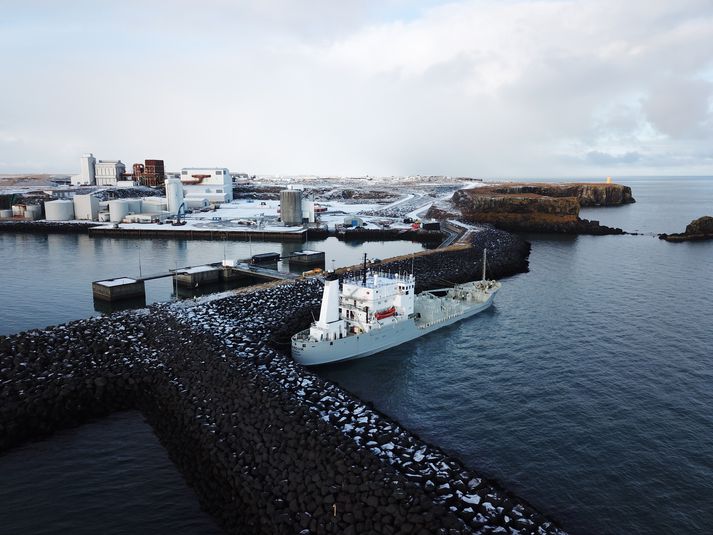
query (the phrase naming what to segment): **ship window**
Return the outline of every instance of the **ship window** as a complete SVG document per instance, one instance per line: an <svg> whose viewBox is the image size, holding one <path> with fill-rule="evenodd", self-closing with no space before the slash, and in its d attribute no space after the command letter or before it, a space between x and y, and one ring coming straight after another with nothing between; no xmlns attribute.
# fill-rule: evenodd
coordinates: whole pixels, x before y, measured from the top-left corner
<svg viewBox="0 0 713 535"><path fill-rule="evenodd" d="M333 345L333 341L330 341L330 345Z"/></svg>

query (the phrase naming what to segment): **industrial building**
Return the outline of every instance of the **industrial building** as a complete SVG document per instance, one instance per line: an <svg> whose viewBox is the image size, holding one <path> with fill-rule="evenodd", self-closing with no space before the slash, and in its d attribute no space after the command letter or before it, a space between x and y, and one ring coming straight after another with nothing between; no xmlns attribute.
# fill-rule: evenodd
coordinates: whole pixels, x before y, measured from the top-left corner
<svg viewBox="0 0 713 535"><path fill-rule="evenodd" d="M88 195L75 195L73 199L74 207L74 215L77 220L85 220L94 221L98 219L99 209L99 198L90 194Z"/></svg>
<svg viewBox="0 0 713 535"><path fill-rule="evenodd" d="M103 186L117 186L117 182L124 182L124 176L126 173L126 166L119 160L98 160L95 165L95 177L96 185Z"/></svg>
<svg viewBox="0 0 713 535"><path fill-rule="evenodd" d="M95 185L95 170L96 160L91 152L83 155L80 159L80 174L71 177L71 185L75 186L88 185Z"/></svg>
<svg viewBox="0 0 713 535"><path fill-rule="evenodd" d="M144 164L137 163L133 165L133 173L134 181L141 185L152 187L163 186L166 176L164 168L164 161L152 159L150 160L145 160Z"/></svg>
<svg viewBox="0 0 713 535"><path fill-rule="evenodd" d="M233 200L233 189L232 178L227 168L182 168L180 178L186 199L192 198L205 199L212 203L225 203Z"/></svg>

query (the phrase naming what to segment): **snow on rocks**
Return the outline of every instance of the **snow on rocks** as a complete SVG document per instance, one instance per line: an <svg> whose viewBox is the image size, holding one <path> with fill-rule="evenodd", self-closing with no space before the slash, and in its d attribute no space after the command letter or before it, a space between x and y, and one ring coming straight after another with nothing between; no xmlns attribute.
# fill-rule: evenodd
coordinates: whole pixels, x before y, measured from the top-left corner
<svg viewBox="0 0 713 535"><path fill-rule="evenodd" d="M322 285L315 279L273 284L189 304L157 304L140 313L120 313L0 338L0 452L32 438L123 408L140 408L205 506L228 532L273 533L317 532L362 533L461 533L484 532L506 527L512 533L562 533L558 528L523 502L490 482L486 482L439 449L425 443L364 402L300 366L288 356L290 335L307 326L320 307ZM449 277L472 268L472 256L449 254L414 263L433 282L449 270Z"/></svg>

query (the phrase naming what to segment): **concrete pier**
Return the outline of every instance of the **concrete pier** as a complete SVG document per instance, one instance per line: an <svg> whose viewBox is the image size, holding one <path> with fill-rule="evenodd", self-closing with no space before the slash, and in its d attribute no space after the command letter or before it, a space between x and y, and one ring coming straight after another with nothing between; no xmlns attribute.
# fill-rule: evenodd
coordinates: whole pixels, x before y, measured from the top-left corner
<svg viewBox="0 0 713 535"><path fill-rule="evenodd" d="M221 276L224 268L215 266L205 265L176 271L174 275L174 279L177 285L194 288L200 286L217 283L221 280Z"/></svg>
<svg viewBox="0 0 713 535"><path fill-rule="evenodd" d="M144 280L125 277L119 278L92 282L92 288L93 296L97 299L107 301L114 301L140 298L145 296L145 289Z"/></svg>
<svg viewBox="0 0 713 535"><path fill-rule="evenodd" d="M305 250L301 251L294 251L288 258L290 265L311 266L319 266L324 267L325 261L325 255L324 251L318 251Z"/></svg>

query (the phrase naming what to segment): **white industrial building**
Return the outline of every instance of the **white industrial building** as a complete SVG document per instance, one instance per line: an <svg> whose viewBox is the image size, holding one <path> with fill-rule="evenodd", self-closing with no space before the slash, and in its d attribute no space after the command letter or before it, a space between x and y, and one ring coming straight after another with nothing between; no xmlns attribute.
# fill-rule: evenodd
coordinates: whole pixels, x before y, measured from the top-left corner
<svg viewBox="0 0 713 535"><path fill-rule="evenodd" d="M120 160L98 160L95 165L95 177L96 185L103 186L116 186L118 181L122 181L127 168L125 166Z"/></svg>
<svg viewBox="0 0 713 535"><path fill-rule="evenodd" d="M75 195L73 199L75 218L79 220L87 220L94 221L98 219L99 207L99 199L95 196L90 194L88 195Z"/></svg>
<svg viewBox="0 0 713 535"><path fill-rule="evenodd" d="M80 174L71 177L71 185L75 186L90 185L95 185L95 170L96 160L91 152L83 155L80 159Z"/></svg>
<svg viewBox="0 0 713 535"><path fill-rule="evenodd" d="M223 203L233 201L233 189L232 178L227 168L182 168L180 178L186 199L191 198L206 199L212 203Z"/></svg>

